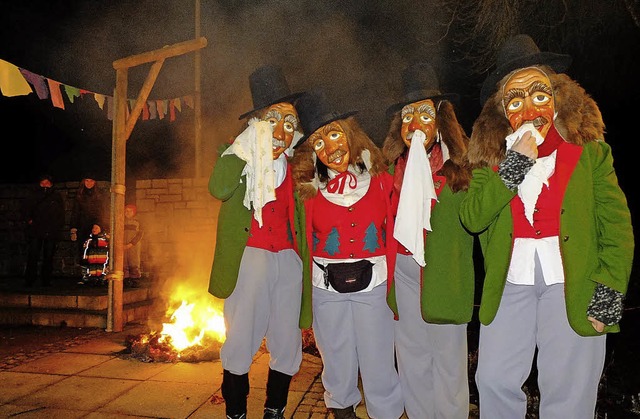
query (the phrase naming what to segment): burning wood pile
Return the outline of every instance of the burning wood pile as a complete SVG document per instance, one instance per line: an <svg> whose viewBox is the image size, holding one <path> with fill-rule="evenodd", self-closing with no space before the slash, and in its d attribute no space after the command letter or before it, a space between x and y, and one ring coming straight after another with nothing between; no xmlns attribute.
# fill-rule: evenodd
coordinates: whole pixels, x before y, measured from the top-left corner
<svg viewBox="0 0 640 419"><path fill-rule="evenodd" d="M167 312L168 322L163 323L162 330L138 335L128 335L125 341L126 349L124 353L143 362L199 362L219 359L220 349L225 336L224 320L221 312L215 308L207 305L201 306L195 303L189 303L182 301L180 306L174 310L170 308Z"/></svg>
<svg viewBox="0 0 640 419"><path fill-rule="evenodd" d="M128 335L125 342L126 348L126 352L132 357L144 362L192 362L194 363L219 359L221 343L213 339L205 338L201 343L179 350L173 345L170 338L165 338L165 336L158 332L153 332L149 334Z"/></svg>
<svg viewBox="0 0 640 419"><path fill-rule="evenodd" d="M210 361L219 359L221 346L225 339L224 319L221 310L207 304L189 303L182 301L177 309L169 308L166 314L167 322L163 323L160 331L127 336L125 340L126 349L122 353L128 357L145 362L197 362ZM314 355L319 356L312 329L302 330L302 348L304 352Z"/></svg>
<svg viewBox="0 0 640 419"><path fill-rule="evenodd" d="M127 336L125 343L126 347L126 353L143 362L194 362L194 363L219 359L222 342L210 338L206 336L200 344L188 347L181 351L176 350L170 339L165 339L161 333L154 332L149 334L145 334L131 335ZM316 356L320 356L316 346L313 331L309 329L302 331L302 348L303 352Z"/></svg>

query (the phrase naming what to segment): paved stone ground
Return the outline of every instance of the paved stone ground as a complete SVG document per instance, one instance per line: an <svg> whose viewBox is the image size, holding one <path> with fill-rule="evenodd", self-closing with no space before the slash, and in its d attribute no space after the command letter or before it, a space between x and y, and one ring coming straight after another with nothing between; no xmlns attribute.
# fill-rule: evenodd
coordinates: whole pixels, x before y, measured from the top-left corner
<svg viewBox="0 0 640 419"><path fill-rule="evenodd" d="M7 371L27 363L52 354L63 352L76 347L114 334L101 329L51 328L32 326L0 326L0 371ZM320 379L321 363L320 357L307 351L304 361L313 363L313 369L318 372L311 386L303 396L293 415L294 419L327 419L333 417L324 405L323 396L324 390ZM135 325L131 326L128 325L123 332L118 332L124 345L127 336L145 333L144 327ZM368 419L364 405L359 405L356 411L359 418ZM212 394L211 403L216 404L224 403L219 392ZM130 354L123 353L121 357L125 359L135 357ZM262 346L257 354L258 358L261 352L266 352L266 348Z"/></svg>
<svg viewBox="0 0 640 419"><path fill-rule="evenodd" d="M26 326L1 326L0 331L0 371L5 371L31 360L37 359L52 353L61 352L65 350L88 342L107 333L101 329L54 328L50 327Z"/></svg>
<svg viewBox="0 0 640 419"><path fill-rule="evenodd" d="M629 333L640 316L640 311L632 310L626 314L627 324L625 325L626 334L612 335L608 343L608 356L601 386L601 393L598 403L597 419L621 419L640 418L640 362L638 356L640 352L640 342ZM0 371L5 371L50 354L64 351L110 334L102 329L56 328L32 326L0 326ZM322 400L323 390L319 375L299 405L295 417L319 419L331 417ZM474 334L474 328L470 326L470 381L472 401L477 397L473 380L475 357ZM537 402L537 390L533 381L529 380L532 411L527 415L527 419L538 418L535 410ZM367 419L365 407L361 404L357 410L358 417ZM473 406L469 418L479 417ZM315 361L321 364L321 359L314 354Z"/></svg>

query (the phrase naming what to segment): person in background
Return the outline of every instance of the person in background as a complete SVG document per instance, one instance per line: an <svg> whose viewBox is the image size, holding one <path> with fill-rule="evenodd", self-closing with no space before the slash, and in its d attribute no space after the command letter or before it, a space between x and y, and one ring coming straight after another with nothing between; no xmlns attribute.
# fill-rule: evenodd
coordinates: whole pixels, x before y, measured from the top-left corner
<svg viewBox="0 0 640 419"><path fill-rule="evenodd" d="M127 204L124 208L125 213L124 226L124 272L124 284L134 287L138 287L141 276L141 258L142 240L144 236L144 231L137 217L137 206L134 204Z"/></svg>
<svg viewBox="0 0 640 419"><path fill-rule="evenodd" d="M82 280L79 284L98 285L104 285L108 282L106 278L109 259L109 235L103 230L99 224L93 224L91 232L88 238L84 241L83 248L83 264L85 268Z"/></svg>
<svg viewBox="0 0 640 419"><path fill-rule="evenodd" d="M273 65L265 65L255 70L249 77L254 109L241 115L239 119L248 118L248 123L230 145L224 145L210 177L208 187L212 196L222 201L217 226L217 240L208 291L215 297L224 299L224 312L226 339L221 348L220 355L223 369L222 394L228 419L246 419L249 390L248 374L254 357L265 338L270 357L263 419L283 419L292 376L298 372L302 359L302 334L298 324L299 320L302 288L301 260L298 254L294 217L294 204L291 171L288 161L293 141L302 136L297 111L293 104L299 93L291 93L281 68Z"/></svg>
<svg viewBox="0 0 640 419"><path fill-rule="evenodd" d="M98 224L104 232L108 231L110 214L110 200L108 194L97 186L97 183L93 175L88 174L81 181L73 202L70 223L70 239L76 243L79 237L81 238L80 245L91 234L93 225ZM84 251L83 246L79 246L79 254L82 259Z"/></svg>
<svg viewBox="0 0 640 419"><path fill-rule="evenodd" d="M471 171L466 163L468 139L456 116L452 102L457 100L457 94L441 93L437 74L429 63L416 63L402 71L403 98L386 110L392 117L389 130L383 144L383 153L390 164L390 172L394 177L392 201L395 216L394 240L388 242L397 252L395 272L389 299L390 306L398 312L398 321L394 323L397 361L407 416L411 419L467 419L469 415L469 396L467 326L473 315L475 277L473 255L474 238L462 225L459 218L459 209L471 179Z"/></svg>
<svg viewBox="0 0 640 419"><path fill-rule="evenodd" d="M52 277L54 256L65 221L65 215L64 202L61 194L53 188L53 178L48 174L44 174L38 178L38 188L31 193L25 201L24 212L24 217L26 224L27 252L27 262L25 276L25 286L32 287L38 279L38 265L41 260L40 279L43 286L50 286Z"/></svg>
<svg viewBox="0 0 640 419"><path fill-rule="evenodd" d="M481 418L524 418L527 413L527 396L521 388L530 373L537 349L537 374L540 393L539 414L541 418L594 418L599 385L604 366L607 334L618 332L633 260L634 240L629 207L614 170L611 148L604 140L604 123L597 105L581 86L564 73L571 61L568 55L540 51L531 36L520 34L507 39L497 55L497 63L483 84L481 91L482 110L473 127L468 155L475 168L469 190L461 205L460 218L469 231L478 233L484 257L485 274L479 316L481 323L476 377Z"/></svg>
<svg viewBox="0 0 640 419"><path fill-rule="evenodd" d="M386 303L387 285L393 273L395 253L390 253L387 242L393 235L393 218L390 198L394 180L387 172L382 153L360 126L353 116L357 111L337 112L329 102L324 92L318 89L301 97L297 104L305 137L299 142L292 162L297 203L304 284L301 326L306 329L312 325L316 343L324 365L322 375L325 403L337 419L356 419L355 408L363 399L358 384L361 376L367 413L371 418L396 419L402 416L404 408L394 357L394 314Z"/></svg>

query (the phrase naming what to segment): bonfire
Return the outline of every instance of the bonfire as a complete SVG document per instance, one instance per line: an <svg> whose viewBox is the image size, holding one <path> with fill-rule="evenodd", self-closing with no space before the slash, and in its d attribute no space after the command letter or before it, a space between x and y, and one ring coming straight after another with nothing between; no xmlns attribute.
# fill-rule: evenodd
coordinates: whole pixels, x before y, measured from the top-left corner
<svg viewBox="0 0 640 419"><path fill-rule="evenodd" d="M168 321L162 324L162 329L158 331L153 331L147 334L131 335L127 336L125 343L127 352L133 357L144 362L198 362L219 359L220 348L225 338L224 318L221 311L216 307L205 304L192 303L182 300L177 309L169 308L166 314Z"/></svg>
<svg viewBox="0 0 640 419"><path fill-rule="evenodd" d="M198 362L216 360L220 358L220 349L225 339L224 317L220 309L208 303L190 303L185 300L181 300L178 307L173 309L177 304L172 304L165 314L167 321L162 324L161 330L135 335L127 335L125 343L126 347L125 354L144 362ZM302 348L305 352L319 357L312 329L302 330Z"/></svg>

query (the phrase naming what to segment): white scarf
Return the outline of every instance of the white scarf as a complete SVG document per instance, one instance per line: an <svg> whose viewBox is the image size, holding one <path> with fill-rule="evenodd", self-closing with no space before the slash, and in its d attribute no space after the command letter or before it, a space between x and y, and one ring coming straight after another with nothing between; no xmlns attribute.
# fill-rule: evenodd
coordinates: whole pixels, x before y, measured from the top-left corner
<svg viewBox="0 0 640 419"><path fill-rule="evenodd" d="M430 221L432 200L437 200L437 195L434 186L430 163L424 146L425 134L418 129L414 133L410 146L399 199L399 204L394 229L394 238L412 253L415 261L423 268L426 264L424 257L424 230L432 231Z"/></svg>
<svg viewBox="0 0 640 419"><path fill-rule="evenodd" d="M247 182L243 205L250 210L253 203L254 217L262 228L262 209L267 203L275 200L276 176L274 165L272 147L272 131L270 123L252 118L248 123L247 127L221 155L234 154L247 163L244 168L242 174L246 175Z"/></svg>

